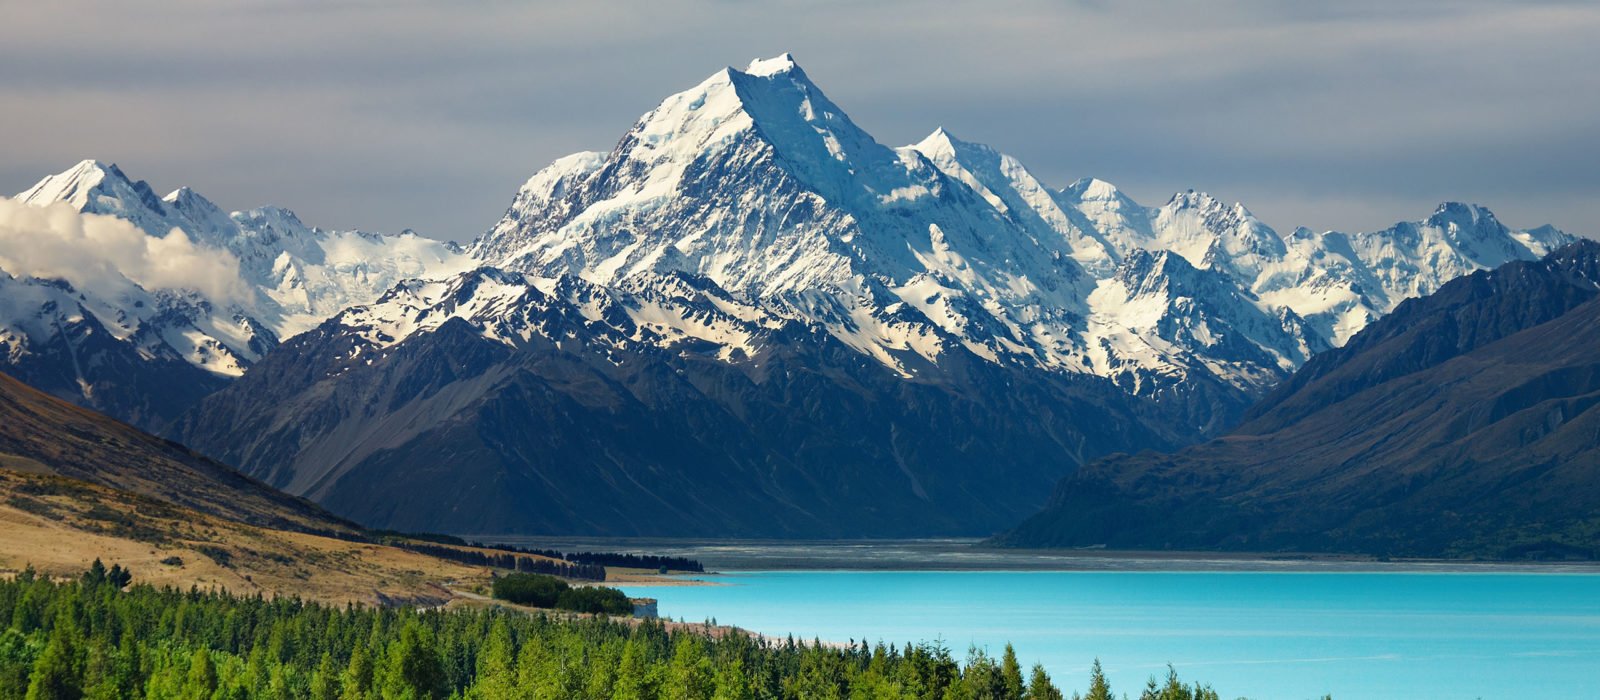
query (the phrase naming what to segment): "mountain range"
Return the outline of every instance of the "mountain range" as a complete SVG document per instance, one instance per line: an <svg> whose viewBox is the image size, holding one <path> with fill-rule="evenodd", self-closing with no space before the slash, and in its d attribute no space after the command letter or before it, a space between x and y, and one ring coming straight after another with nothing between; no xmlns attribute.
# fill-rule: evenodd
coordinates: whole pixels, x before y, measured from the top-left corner
<svg viewBox="0 0 1600 700"><path fill-rule="evenodd" d="M186 186L160 198L146 182L131 180L118 166L87 160L62 173L44 178L12 201L50 209L56 228L86 232L89 241L111 237L94 233L109 217L129 222L153 244L172 240L172 231L221 264L231 278L224 294L183 287L150 288L112 265L101 275L87 275L76 284L67 275L39 276L4 268L16 255L0 254L0 349L7 359L6 372L50 393L149 429L159 430L200 399L236 379L286 337L300 333L351 304L367 302L403 279L456 272L472 265L456 246L407 232L394 236L355 231L330 231L305 226L292 211L272 206L228 214Z"/></svg>
<svg viewBox="0 0 1600 700"><path fill-rule="evenodd" d="M1148 208L1099 179L1052 190L1014 158L939 130L911 147L884 147L856 125L787 54L720 71L641 117L610 152L566 156L529 178L499 222L464 248L416 236L315 230L278 207L227 214L186 187L162 198L115 167L88 161L19 195L20 201L128 221L156 240L175 229L235 267L242 292L221 300L187 289L150 290L131 280L106 292L16 270L0 277L0 336L11 373L49 392L156 430L369 525L455 531L820 536L984 533L1007 525L1040 504L1055 479L1104 454L1178 448L1232 429L1258 399L1401 305L1472 272L1541 257L1574 239L1549 227L1513 231L1480 206L1446 203L1425 219L1366 234L1275 232L1244 207L1189 190Z"/></svg>
<svg viewBox="0 0 1600 700"><path fill-rule="evenodd" d="M1366 552L1376 555L1595 558L1600 506L1600 353L1600 243L1584 240L1538 261L1519 261L1451 281L1431 296L1404 302L1393 313L1369 325L1342 348L1320 355L1255 407L1246 421L1226 436L1170 454L1121 455L1090 463L1062 481L1045 511L998 539L1011 545Z"/></svg>

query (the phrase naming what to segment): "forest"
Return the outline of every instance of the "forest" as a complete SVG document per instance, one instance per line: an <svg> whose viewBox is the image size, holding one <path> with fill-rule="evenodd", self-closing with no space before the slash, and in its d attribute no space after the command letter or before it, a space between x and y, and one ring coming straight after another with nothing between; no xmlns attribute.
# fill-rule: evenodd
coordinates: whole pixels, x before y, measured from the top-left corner
<svg viewBox="0 0 1600 700"><path fill-rule="evenodd" d="M707 629L625 618L558 616L487 607L429 610L320 605L290 598L268 599L211 591L158 588L129 581L135 574L116 566L116 575L98 565L77 581L54 581L26 570L0 585L0 699L116 698L312 698L317 700L383 698L514 698L724 699L793 698L1059 699L1064 696L1040 665L1025 674L1009 644L999 657L975 648L959 660L940 644L828 643L767 640L728 628ZM1170 670L1165 680L1151 679L1140 700L1218 700L1209 687L1184 685ZM1086 700L1115 698L1096 661L1087 681Z"/></svg>

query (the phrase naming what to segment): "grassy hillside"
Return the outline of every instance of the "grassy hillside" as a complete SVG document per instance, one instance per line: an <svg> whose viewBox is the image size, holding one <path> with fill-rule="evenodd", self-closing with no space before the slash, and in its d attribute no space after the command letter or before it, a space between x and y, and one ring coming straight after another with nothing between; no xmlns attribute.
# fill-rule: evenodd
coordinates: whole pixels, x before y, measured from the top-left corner
<svg viewBox="0 0 1600 700"><path fill-rule="evenodd" d="M47 576L75 575L97 558L120 563L150 583L337 602L437 604L452 600L459 592L487 592L490 570L483 558L495 557L515 565L546 564L558 570L567 564L546 556L507 553L371 533L303 499L288 496L175 443L148 435L114 420L41 393L4 374L0 379L0 575L32 566Z"/></svg>
<svg viewBox="0 0 1600 700"><path fill-rule="evenodd" d="M357 535L360 527L332 515L311 502L284 494L173 442L150 435L105 416L46 395L9 376L0 374L0 467L40 474L52 474L139 494L204 513L261 526L341 536Z"/></svg>

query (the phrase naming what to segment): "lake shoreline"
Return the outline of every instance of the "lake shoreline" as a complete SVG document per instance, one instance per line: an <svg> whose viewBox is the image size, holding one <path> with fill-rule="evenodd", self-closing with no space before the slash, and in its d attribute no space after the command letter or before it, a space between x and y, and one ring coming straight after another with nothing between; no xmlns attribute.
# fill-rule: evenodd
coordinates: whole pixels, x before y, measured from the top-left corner
<svg viewBox="0 0 1600 700"><path fill-rule="evenodd" d="M688 557L700 561L708 572L787 571L988 571L1081 571L1353 573L1600 573L1600 561L1525 561L1450 559L1380 559L1363 555L1290 553L1166 551L1087 549L1016 549L985 546L980 539L856 540L717 540L709 539L477 536L468 539L527 547L552 548L567 551L607 551ZM641 571L641 578L657 578Z"/></svg>

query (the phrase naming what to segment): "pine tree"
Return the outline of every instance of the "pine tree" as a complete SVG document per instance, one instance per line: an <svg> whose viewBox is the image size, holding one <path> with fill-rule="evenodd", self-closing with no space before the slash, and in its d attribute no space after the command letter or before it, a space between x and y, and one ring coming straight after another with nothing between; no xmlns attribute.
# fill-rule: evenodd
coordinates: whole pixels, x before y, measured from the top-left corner
<svg viewBox="0 0 1600 700"><path fill-rule="evenodd" d="M421 625L415 621L410 621L402 629L398 640L391 644L386 666L386 676L382 691L385 698L403 698L420 700L443 698L448 694L447 683L443 665L432 635Z"/></svg>
<svg viewBox="0 0 1600 700"><path fill-rule="evenodd" d="M317 668L313 674L310 685L310 694L311 700L336 700L339 696L339 672L330 651L325 650L322 655Z"/></svg>
<svg viewBox="0 0 1600 700"><path fill-rule="evenodd" d="M101 559L96 558L92 563L89 569L82 575L81 580L85 587L92 587L104 584L107 580L108 572Z"/></svg>
<svg viewBox="0 0 1600 700"><path fill-rule="evenodd" d="M375 671L373 662L367 651L367 644L357 644L351 655L351 659L341 677L341 700L362 700L368 696L373 686Z"/></svg>
<svg viewBox="0 0 1600 700"><path fill-rule="evenodd" d="M1035 664L1032 669L1026 696L1027 700L1063 700L1063 693L1054 685L1042 664Z"/></svg>
<svg viewBox="0 0 1600 700"><path fill-rule="evenodd" d="M206 648L202 647L192 654L188 673L183 687L182 696L185 700L205 700L211 697L218 687L219 682L216 668L209 652Z"/></svg>
<svg viewBox="0 0 1600 700"><path fill-rule="evenodd" d="M1007 643L1004 650L1000 672L1004 691L1004 697L1008 700L1022 700L1024 692L1024 683L1020 666L1013 646Z"/></svg>
<svg viewBox="0 0 1600 700"><path fill-rule="evenodd" d="M132 573L118 564L112 566L111 570L107 573L107 582L113 587L120 590L130 585L132 581Z"/></svg>
<svg viewBox="0 0 1600 700"><path fill-rule="evenodd" d="M1090 684L1085 700L1113 700L1109 683L1105 679L1099 659L1095 659L1092 666Z"/></svg>
<svg viewBox="0 0 1600 700"><path fill-rule="evenodd" d="M58 623L44 652L33 665L26 700L76 700L82 696L81 670L76 651L63 621Z"/></svg>
<svg viewBox="0 0 1600 700"><path fill-rule="evenodd" d="M510 629L505 620L501 618L496 620L491 628L486 646L479 658L475 691L477 697L489 699L516 697L517 669Z"/></svg>

